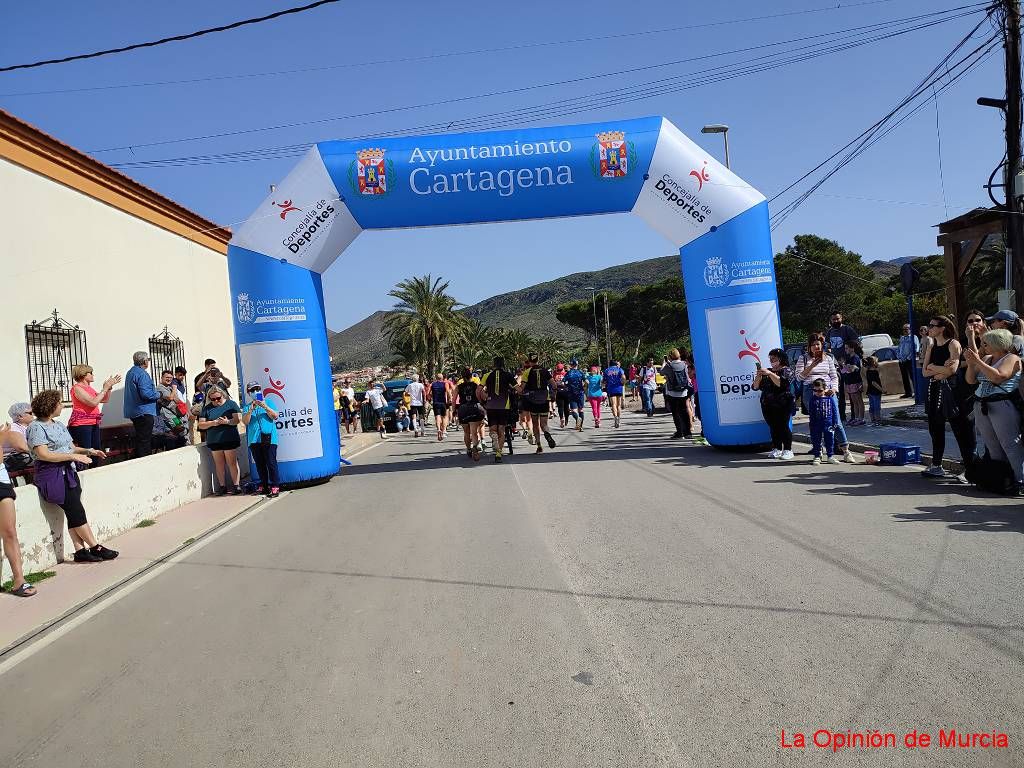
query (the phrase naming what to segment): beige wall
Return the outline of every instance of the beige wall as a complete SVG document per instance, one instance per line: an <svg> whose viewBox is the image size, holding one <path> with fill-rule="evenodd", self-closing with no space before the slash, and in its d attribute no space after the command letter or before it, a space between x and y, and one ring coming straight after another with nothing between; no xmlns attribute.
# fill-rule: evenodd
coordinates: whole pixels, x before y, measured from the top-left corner
<svg viewBox="0 0 1024 768"><path fill-rule="evenodd" d="M24 325L43 320L56 308L62 318L86 331L89 361L100 381L110 373L126 373L135 350L148 350L148 338L167 329L183 341L190 378L201 369L203 358L213 357L227 376L237 383L231 308L225 256L6 160L0 159L0 267L4 287L0 308L0 421L5 420L10 403L28 399ZM114 392L103 423L107 425L122 421L120 386Z"/></svg>

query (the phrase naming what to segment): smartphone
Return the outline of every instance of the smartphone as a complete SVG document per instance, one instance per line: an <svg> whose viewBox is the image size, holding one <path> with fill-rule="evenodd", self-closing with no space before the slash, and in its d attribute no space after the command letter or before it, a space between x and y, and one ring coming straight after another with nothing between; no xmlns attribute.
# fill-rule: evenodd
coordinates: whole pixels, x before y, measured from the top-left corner
<svg viewBox="0 0 1024 768"><path fill-rule="evenodd" d="M255 400L259 401L263 401L264 399L264 394L261 392L256 392L254 395Z"/></svg>
<svg viewBox="0 0 1024 768"><path fill-rule="evenodd" d="M755 362L755 369L759 371L760 371L762 367L760 363L759 362Z"/></svg>

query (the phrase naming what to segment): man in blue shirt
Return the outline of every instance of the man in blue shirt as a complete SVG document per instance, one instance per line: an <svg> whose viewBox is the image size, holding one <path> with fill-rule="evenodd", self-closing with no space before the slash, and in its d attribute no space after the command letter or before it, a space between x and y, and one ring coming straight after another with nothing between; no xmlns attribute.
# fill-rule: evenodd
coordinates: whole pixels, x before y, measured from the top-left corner
<svg viewBox="0 0 1024 768"><path fill-rule="evenodd" d="M914 398L912 383L913 375L920 344L918 338L912 334L910 324L904 324L903 333L898 342L897 355L904 389L903 398Z"/></svg>
<svg viewBox="0 0 1024 768"><path fill-rule="evenodd" d="M124 398L124 417L131 420L134 427L134 452L136 458L151 455L154 423L157 413L156 403L160 400L160 396L147 369L150 362L150 355L142 350L133 354L133 366L125 375Z"/></svg>
<svg viewBox="0 0 1024 768"><path fill-rule="evenodd" d="M605 391L608 397L614 421L614 425L617 429L620 425L623 393L626 374L618 362L613 360L604 372Z"/></svg>
<svg viewBox="0 0 1024 768"><path fill-rule="evenodd" d="M579 362L574 358L570 363L570 370L565 374L564 381L568 392L570 412L575 421L577 431L583 431L584 385L584 374L579 368Z"/></svg>

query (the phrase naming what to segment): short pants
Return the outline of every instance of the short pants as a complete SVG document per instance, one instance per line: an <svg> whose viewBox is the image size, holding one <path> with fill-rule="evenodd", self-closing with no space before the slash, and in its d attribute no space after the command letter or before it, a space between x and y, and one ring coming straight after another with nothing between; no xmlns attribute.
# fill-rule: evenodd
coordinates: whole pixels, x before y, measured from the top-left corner
<svg viewBox="0 0 1024 768"><path fill-rule="evenodd" d="M0 482L0 501L7 499L16 500L16 493L12 484Z"/></svg>
<svg viewBox="0 0 1024 768"><path fill-rule="evenodd" d="M508 424L509 411L506 409L489 409L487 411L487 419L490 426L504 426Z"/></svg>

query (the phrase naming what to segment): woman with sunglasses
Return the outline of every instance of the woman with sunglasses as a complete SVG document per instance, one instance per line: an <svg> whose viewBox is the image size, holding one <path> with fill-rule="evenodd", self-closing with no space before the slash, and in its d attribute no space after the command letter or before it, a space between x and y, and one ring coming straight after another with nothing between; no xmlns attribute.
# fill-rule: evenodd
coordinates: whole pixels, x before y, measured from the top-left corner
<svg viewBox="0 0 1024 768"><path fill-rule="evenodd" d="M205 442L213 457L215 468L214 479L221 484L215 494L221 496L226 494L237 495L242 493L239 483L240 473L236 451L240 444L238 426L241 409L221 388L214 386L207 391L205 401L198 420L198 428L207 432Z"/></svg>
<svg viewBox="0 0 1024 768"><path fill-rule="evenodd" d="M969 462L975 455L976 441L971 404L972 394L965 381L958 386L958 376L962 351L962 346L958 340L956 327L948 317L934 316L928 322L928 334L931 342L924 354L922 373L927 382L926 411L932 444L932 465L921 473L928 477L945 477L942 465L945 446L945 424L949 422L964 462Z"/></svg>
<svg viewBox="0 0 1024 768"><path fill-rule="evenodd" d="M266 401L261 387L258 382L250 382L247 386L246 391L249 401L241 413L241 420L246 429L248 447L255 464L257 473L261 483L256 491L274 499L279 495L280 485L278 470L277 453L279 438L276 422L279 415Z"/></svg>

